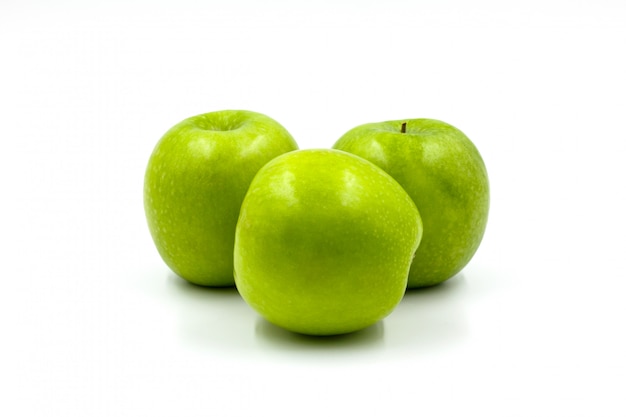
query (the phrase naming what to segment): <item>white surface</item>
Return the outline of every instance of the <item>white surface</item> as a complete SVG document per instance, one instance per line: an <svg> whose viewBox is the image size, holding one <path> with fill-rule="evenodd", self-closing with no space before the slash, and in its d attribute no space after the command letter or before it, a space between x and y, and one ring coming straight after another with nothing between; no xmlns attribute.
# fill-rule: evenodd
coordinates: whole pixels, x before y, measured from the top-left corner
<svg viewBox="0 0 626 417"><path fill-rule="evenodd" d="M625 416L626 363L624 241L624 173L626 97L626 3L616 0L495 2L376 1L152 2L34 2L9 0L0 5L0 158L2 285L0 293L0 390L0 416L345 415L620 416ZM349 336L321 340L292 335L263 322L232 290L207 290L187 285L168 271L153 247L142 212L142 175L153 145L170 126L191 115L228 108L244 108L268 114L290 130L302 148L329 147L347 130L361 123L411 117L434 117L456 125L476 143L486 161L492 185L492 212L483 245L462 274L440 287L410 293L387 319L368 330Z"/></svg>

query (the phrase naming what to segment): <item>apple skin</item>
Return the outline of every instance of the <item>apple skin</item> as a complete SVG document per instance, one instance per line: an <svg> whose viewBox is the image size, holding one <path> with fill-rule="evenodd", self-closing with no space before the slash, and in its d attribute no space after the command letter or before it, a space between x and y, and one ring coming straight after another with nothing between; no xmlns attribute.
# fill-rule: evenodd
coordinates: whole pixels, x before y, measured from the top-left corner
<svg viewBox="0 0 626 417"><path fill-rule="evenodd" d="M241 204L250 183L259 169L276 156L297 149L297 144L284 127L270 117L254 112L242 110L224 110L194 116L182 121L167 131L157 144L149 160L144 179L144 208L150 232L157 249L165 263L179 276L192 283L205 286L234 286L233 255L235 229Z"/></svg>
<svg viewBox="0 0 626 417"><path fill-rule="evenodd" d="M399 182L411 197L420 211L424 227L423 238L412 265L408 281L408 288L415 288L436 285L452 277L464 268L478 249L486 228L489 208L489 183L486 168L482 158L474 144L458 129L444 122L431 119L409 119L361 125L349 131L336 142L333 148L343 150L367 159L383 169ZM402 124L406 122L404 134Z"/></svg>
<svg viewBox="0 0 626 417"><path fill-rule="evenodd" d="M311 335L333 335L347 333L366 328L390 314L405 293L410 264L421 237L422 225L418 210L403 188L381 169L363 159L341 151L326 149L311 149L291 152L276 158L263 167L255 177L243 202L237 226L234 252L236 285L243 299L268 321L293 332Z"/></svg>

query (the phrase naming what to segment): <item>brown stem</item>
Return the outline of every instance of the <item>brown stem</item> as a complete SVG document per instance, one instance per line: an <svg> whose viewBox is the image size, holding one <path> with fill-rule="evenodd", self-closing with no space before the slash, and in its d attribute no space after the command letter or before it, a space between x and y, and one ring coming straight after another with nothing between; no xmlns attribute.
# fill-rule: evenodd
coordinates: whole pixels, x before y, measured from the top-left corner
<svg viewBox="0 0 626 417"><path fill-rule="evenodd" d="M405 122L403 122L401 126L401 133L404 133L402 134L406 133L406 127L407 123Z"/></svg>

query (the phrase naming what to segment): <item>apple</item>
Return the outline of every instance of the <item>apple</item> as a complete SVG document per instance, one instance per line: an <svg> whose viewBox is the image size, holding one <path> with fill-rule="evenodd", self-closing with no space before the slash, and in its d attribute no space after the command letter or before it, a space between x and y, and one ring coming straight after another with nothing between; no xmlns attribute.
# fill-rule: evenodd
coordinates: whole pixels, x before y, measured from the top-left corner
<svg viewBox="0 0 626 417"><path fill-rule="evenodd" d="M464 268L478 249L485 231L489 208L489 182L484 162L475 145L459 129L441 121L429 119L411 119L365 124L354 128L342 136L332 148L346 151L367 159L383 169L401 184L414 201L420 212L424 227L423 238L412 265L408 281L408 288L424 287L438 284L452 277Z"/></svg>
<svg viewBox="0 0 626 417"><path fill-rule="evenodd" d="M352 332L368 327L391 313L405 293L409 268L422 234L421 219L413 201L398 183L381 169L361 158L338 150L311 149L295 151L277 157L262 168L255 177L244 199L236 229L234 259L236 286L244 300L268 321L293 332L312 335L332 335Z"/></svg>
<svg viewBox="0 0 626 417"><path fill-rule="evenodd" d="M257 171L276 156L297 149L297 144L284 127L270 117L255 112L240 110L224 110L194 116L180 122L167 131L157 144L149 160L144 179L144 206L149 229L157 249L165 263L179 276L192 283L205 286L234 286L233 255L235 229L241 204L249 185Z"/></svg>

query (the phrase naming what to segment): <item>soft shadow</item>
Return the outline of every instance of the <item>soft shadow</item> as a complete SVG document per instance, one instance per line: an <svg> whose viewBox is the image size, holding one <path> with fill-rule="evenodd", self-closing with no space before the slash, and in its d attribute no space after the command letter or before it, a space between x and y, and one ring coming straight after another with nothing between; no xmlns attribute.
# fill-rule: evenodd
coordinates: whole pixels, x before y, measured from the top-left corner
<svg viewBox="0 0 626 417"><path fill-rule="evenodd" d="M168 283L167 281L168 286L178 292L194 299L203 299L216 297L240 297L238 292L235 286L221 287L209 287L197 285L183 279L172 272L167 277Z"/></svg>
<svg viewBox="0 0 626 417"><path fill-rule="evenodd" d="M454 277L436 286L407 290L403 299L394 312L387 318L388 336L388 346L392 347L425 350L435 349L439 350L457 345L469 337L469 324L465 312L464 306L467 296L467 283L462 272Z"/></svg>
<svg viewBox="0 0 626 417"><path fill-rule="evenodd" d="M193 285L172 273L168 276L166 285L170 291L173 309L177 317L177 329L183 342L204 349L217 349L227 351L255 349L259 344L277 351L336 353L348 354L385 351L397 349L414 353L445 350L461 343L469 337L469 326L464 307L468 294L467 283L462 273L439 285L425 288L408 290L400 303L388 317L365 329L344 335L330 336L309 336L287 331L263 319L246 304L235 287L215 288Z"/></svg>
<svg viewBox="0 0 626 417"><path fill-rule="evenodd" d="M258 340L277 348L293 350L318 350L329 351L369 349L374 346L382 344L384 337L384 322L380 321L364 329L347 334L331 336L312 336L295 333L279 327L258 316L255 327L255 335Z"/></svg>
<svg viewBox="0 0 626 417"><path fill-rule="evenodd" d="M449 293L461 287L465 287L467 283L463 272L459 272L459 273L447 280L442 283L435 285L426 287L407 289L405 296L418 296L421 294L442 294Z"/></svg>
<svg viewBox="0 0 626 417"><path fill-rule="evenodd" d="M178 330L182 340L203 349L208 348L215 348L231 350L236 349L244 349L250 346L250 327L255 315L241 297L235 287L205 287L192 284L172 273L167 278L167 286L170 290L172 304L178 319Z"/></svg>

